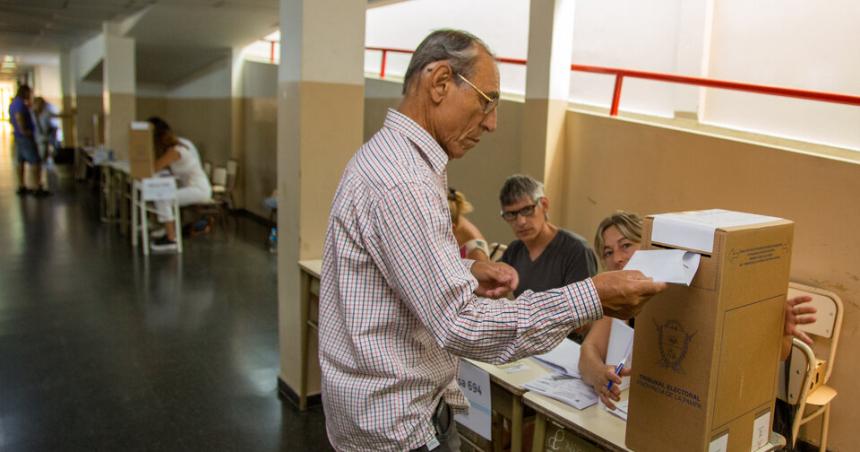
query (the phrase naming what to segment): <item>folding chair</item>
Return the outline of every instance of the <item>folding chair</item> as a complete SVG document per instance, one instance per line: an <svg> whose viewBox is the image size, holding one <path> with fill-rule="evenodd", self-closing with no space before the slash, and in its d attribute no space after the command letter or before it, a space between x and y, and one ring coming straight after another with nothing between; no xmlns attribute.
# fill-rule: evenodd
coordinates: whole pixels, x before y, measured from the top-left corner
<svg viewBox="0 0 860 452"><path fill-rule="evenodd" d="M818 439L821 452L826 451L829 428L830 404L837 394L835 389L827 385L833 369L842 324L843 308L841 300L835 293L821 289L790 282L788 297L792 298L801 295L808 295L812 297L810 304L817 308L816 323L797 326L815 340L813 347L793 338L791 359L783 365L789 366L787 385L785 379L786 372L780 372L779 398L791 405L796 406L797 410L792 426L792 445L796 444L800 427L818 417L822 416L821 431ZM819 350L821 354L817 356L812 348Z"/></svg>

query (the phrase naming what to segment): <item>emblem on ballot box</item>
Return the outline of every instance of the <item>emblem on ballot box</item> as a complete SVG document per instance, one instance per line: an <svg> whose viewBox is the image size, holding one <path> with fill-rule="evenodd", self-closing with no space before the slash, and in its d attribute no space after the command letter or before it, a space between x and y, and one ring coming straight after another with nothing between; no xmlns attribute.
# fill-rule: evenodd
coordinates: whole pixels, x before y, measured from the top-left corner
<svg viewBox="0 0 860 452"><path fill-rule="evenodd" d="M662 367L670 369L677 373L683 373L681 365L688 352L690 343L693 337L696 333L689 334L677 320L669 320L661 325L654 321L658 334L659 351L661 358L659 363Z"/></svg>

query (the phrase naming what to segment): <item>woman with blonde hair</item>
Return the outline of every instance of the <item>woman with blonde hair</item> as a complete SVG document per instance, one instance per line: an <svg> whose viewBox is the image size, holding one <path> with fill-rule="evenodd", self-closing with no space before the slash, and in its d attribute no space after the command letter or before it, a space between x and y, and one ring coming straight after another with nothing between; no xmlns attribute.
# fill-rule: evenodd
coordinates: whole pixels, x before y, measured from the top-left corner
<svg viewBox="0 0 860 452"><path fill-rule="evenodd" d="M614 409L614 401L620 401L621 378L630 374L630 363L617 375L613 367L605 363L612 324L611 318L604 317L593 324L581 347L579 369L583 380L593 387L603 403L608 407ZM636 214L622 211L618 211L603 220L598 226L594 241L596 253L600 256L600 264L604 271L622 270L635 252L641 248L642 234L642 219ZM812 340L804 333L796 329L797 325L815 322L815 308L804 304L811 301L810 297L803 296L786 300L784 341L781 359L785 360L790 351L791 337L796 337L810 344ZM635 325L632 318L629 325ZM611 380L612 387L608 388Z"/></svg>
<svg viewBox="0 0 860 452"><path fill-rule="evenodd" d="M489 260L489 251L487 243L485 239L476 226L467 219L464 215L473 211L473 206L466 199L463 193L453 188L449 188L447 199L448 201L454 235L460 250L461 257L476 260Z"/></svg>

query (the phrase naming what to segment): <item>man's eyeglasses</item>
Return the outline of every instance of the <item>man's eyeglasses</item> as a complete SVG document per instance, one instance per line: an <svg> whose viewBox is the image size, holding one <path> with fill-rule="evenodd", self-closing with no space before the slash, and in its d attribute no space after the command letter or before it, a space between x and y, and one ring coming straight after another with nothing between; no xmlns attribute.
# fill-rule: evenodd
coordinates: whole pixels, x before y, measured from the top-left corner
<svg viewBox="0 0 860 452"><path fill-rule="evenodd" d="M518 216L531 217L534 213L536 208L540 202L540 197L531 205L527 206L515 211L501 211L501 216L505 221L512 222L516 220Z"/></svg>
<svg viewBox="0 0 860 452"><path fill-rule="evenodd" d="M495 109L498 105L499 101L499 97L491 97L485 93L469 80L461 74L457 73L458 77L465 82L475 90L483 99L483 114L487 115Z"/></svg>

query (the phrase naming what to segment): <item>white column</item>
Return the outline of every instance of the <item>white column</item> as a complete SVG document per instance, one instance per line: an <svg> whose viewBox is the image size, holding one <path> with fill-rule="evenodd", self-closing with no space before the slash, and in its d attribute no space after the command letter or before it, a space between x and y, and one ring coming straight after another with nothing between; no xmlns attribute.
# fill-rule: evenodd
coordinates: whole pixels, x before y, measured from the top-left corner
<svg viewBox="0 0 860 452"><path fill-rule="evenodd" d="M574 0L532 0L530 4L528 58L526 80L526 95L523 119L523 135L521 159L523 172L544 182L554 216L561 217L564 203L561 197L563 192L564 156L564 125L568 102L574 19Z"/></svg>
<svg viewBox="0 0 860 452"><path fill-rule="evenodd" d="M75 117L71 115L74 111L75 103L75 91L77 79L74 63L71 51L60 51L60 70L62 101L61 110L66 115L62 117L63 145L67 147L73 147L77 145L76 129L75 124Z"/></svg>
<svg viewBox="0 0 860 452"><path fill-rule="evenodd" d="M230 63L230 109L231 141L230 158L238 162L240 168L245 169L249 167L245 160L246 150L244 145L245 141L246 126L244 122L244 91L243 93L245 60L242 47L231 50ZM248 171L240 171L234 187L233 197L236 204L232 208L245 208L245 193L243 180Z"/></svg>
<svg viewBox="0 0 860 452"><path fill-rule="evenodd" d="M301 323L299 319L301 311L298 260L321 258L330 205L345 164L363 142L364 75L363 71L365 14L367 4L366 0L280 0L281 60L278 79L278 224L279 228L278 269L279 328L281 359L281 380L297 394L303 370L300 365ZM319 392L319 373L315 338L310 349L309 393Z"/></svg>
<svg viewBox="0 0 860 452"><path fill-rule="evenodd" d="M676 74L698 77L708 77L708 72L711 41L714 0L681 2L676 41ZM696 87L687 85L675 85L674 92L674 108L676 117L686 117L699 120L703 112L705 95L705 88Z"/></svg>
<svg viewBox="0 0 860 452"><path fill-rule="evenodd" d="M120 37L116 25L111 23L104 23L103 97L102 95L104 118L105 144L109 149L113 149L118 159L125 159L128 155L128 130L130 122L136 119L136 107L135 44L133 39Z"/></svg>

